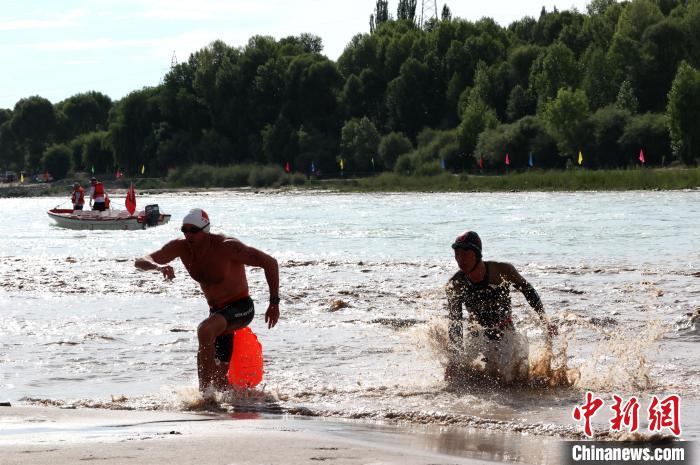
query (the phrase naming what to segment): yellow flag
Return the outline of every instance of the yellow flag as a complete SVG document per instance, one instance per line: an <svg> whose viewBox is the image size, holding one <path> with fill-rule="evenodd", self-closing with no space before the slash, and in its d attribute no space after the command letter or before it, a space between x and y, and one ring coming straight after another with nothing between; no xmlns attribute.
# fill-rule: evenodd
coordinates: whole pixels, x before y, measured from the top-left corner
<svg viewBox="0 0 700 465"><path fill-rule="evenodd" d="M24 181L24 177L22 172L20 175L20 183L23 183Z"/></svg>
<svg viewBox="0 0 700 465"><path fill-rule="evenodd" d="M580 151L579 150L578 159L578 164L581 165L583 160L582 152Z"/></svg>
<svg viewBox="0 0 700 465"><path fill-rule="evenodd" d="M344 160L342 159L340 159L340 169L343 170L344 168Z"/></svg>
<svg viewBox="0 0 700 465"><path fill-rule="evenodd" d="M145 165L142 164L141 170L141 174L143 175L145 171Z"/></svg>

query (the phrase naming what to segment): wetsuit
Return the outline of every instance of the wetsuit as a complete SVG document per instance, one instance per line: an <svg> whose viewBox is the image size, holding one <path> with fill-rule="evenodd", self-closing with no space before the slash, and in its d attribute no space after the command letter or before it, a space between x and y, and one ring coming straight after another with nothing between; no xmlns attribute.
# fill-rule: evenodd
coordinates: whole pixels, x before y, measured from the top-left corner
<svg viewBox="0 0 700 465"><path fill-rule="evenodd" d="M469 321L476 323L484 329L484 335L490 340L500 340L504 330L514 328L512 320L512 310L510 294L510 282L504 281L498 284L489 283L491 262L484 262L486 269L484 279L478 283L472 283L463 271L458 271L449 281L447 287L448 307L450 323L449 328L450 347L454 351L460 351L463 347L463 306L469 314ZM520 287L516 286L524 295L531 306L541 315L544 311L543 306L537 293L530 284Z"/></svg>

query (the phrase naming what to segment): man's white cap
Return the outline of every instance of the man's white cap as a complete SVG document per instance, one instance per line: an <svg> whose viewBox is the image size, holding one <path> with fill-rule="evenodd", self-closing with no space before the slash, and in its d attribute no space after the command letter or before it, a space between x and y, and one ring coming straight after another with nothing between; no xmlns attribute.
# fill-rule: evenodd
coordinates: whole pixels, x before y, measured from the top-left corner
<svg viewBox="0 0 700 465"><path fill-rule="evenodd" d="M203 210L199 208L193 208L183 219L183 224L190 224L195 226L201 229L205 232L209 232L210 228L210 223L208 214Z"/></svg>

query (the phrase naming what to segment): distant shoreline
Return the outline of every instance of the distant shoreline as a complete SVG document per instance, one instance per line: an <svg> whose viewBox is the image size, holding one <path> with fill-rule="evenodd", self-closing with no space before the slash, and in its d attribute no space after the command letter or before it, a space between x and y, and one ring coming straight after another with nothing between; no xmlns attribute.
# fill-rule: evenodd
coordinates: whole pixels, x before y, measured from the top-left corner
<svg viewBox="0 0 700 465"><path fill-rule="evenodd" d="M221 190L252 191L256 192L273 191L326 190L330 191L363 193L370 192L550 192L660 190L664 191L700 189L700 168L666 168L662 169L596 170L537 170L498 175L490 174L456 174L444 173L434 176L409 176L387 173L369 177L356 177L306 180L303 184L258 186L215 186L181 185L170 182L163 178L105 180L106 189L115 197L123 196L130 182L134 182L138 192L162 193L173 192L208 192ZM40 183L24 184L16 183L0 185L0 198L36 197L69 195L74 177L47 184ZM80 179L84 187L88 184L87 180Z"/></svg>

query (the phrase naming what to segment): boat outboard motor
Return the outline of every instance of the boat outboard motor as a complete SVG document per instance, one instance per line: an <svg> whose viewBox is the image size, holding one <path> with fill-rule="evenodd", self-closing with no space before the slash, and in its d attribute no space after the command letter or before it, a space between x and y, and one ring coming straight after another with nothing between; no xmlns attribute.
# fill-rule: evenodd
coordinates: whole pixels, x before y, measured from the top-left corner
<svg viewBox="0 0 700 465"><path fill-rule="evenodd" d="M157 226L160 219L160 215L159 206L155 204L145 206L144 212L146 224L149 226Z"/></svg>

